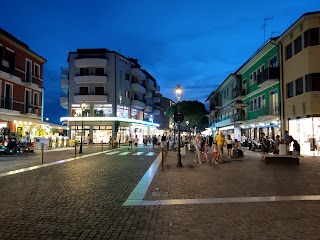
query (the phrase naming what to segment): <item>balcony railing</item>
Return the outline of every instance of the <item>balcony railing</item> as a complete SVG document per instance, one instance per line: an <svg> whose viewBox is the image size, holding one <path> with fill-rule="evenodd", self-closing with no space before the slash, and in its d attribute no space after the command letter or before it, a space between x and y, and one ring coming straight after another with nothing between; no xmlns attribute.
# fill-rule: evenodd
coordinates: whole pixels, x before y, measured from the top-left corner
<svg viewBox="0 0 320 240"><path fill-rule="evenodd" d="M257 75L257 85L259 85L269 80L278 81L279 81L280 74L279 67L271 67L267 68Z"/></svg>

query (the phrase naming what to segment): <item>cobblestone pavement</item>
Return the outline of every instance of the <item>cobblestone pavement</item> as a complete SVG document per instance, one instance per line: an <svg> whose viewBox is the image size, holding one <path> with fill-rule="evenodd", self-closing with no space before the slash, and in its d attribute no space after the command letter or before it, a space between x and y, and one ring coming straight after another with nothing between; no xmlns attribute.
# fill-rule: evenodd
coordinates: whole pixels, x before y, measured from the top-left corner
<svg viewBox="0 0 320 240"><path fill-rule="evenodd" d="M138 148L142 155L109 155L105 153L39 169L0 178L0 239L226 239L267 239L320 239L320 231L318 225L320 213L320 201L265 202L251 203L224 203L214 204L139 206L123 207L122 205L155 159L157 155L147 156L146 153L154 150L148 148ZM193 153L187 152L187 156L182 156L183 168L176 168L177 152L170 152L164 164L166 171L158 171L144 198L149 200L164 199L193 199L225 197L266 196L319 195L319 177L320 169L319 158L303 158L300 165L265 165L259 161L259 153L245 152L245 158L238 160L228 159L227 163L215 166L211 163L197 164L193 162ZM66 151L49 152L53 155L46 155L45 162L71 157L73 153ZM23 166L18 162L9 162L9 169L13 170ZM84 154L101 151L94 146L91 150L84 148ZM119 151L122 153L128 150L124 147L119 150L111 150L111 152ZM4 165L1 157L0 164L2 169ZM37 158L33 164L39 164Z"/></svg>

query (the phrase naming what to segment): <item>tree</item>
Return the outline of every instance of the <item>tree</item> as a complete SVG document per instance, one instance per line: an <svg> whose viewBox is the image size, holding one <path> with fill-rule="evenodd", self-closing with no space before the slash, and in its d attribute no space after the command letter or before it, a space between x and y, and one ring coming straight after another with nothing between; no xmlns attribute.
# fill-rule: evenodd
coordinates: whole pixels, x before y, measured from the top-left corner
<svg viewBox="0 0 320 240"><path fill-rule="evenodd" d="M184 101L180 102L180 111L184 116L184 122L181 123L181 126L185 129L187 129L186 121L189 121L189 127L193 128L194 127L198 127L196 128L200 131L204 130L207 126L208 122L208 120L206 116L208 113L206 109L205 108L204 104L198 101ZM176 111L177 113L177 106L176 104L171 106L167 109L166 114L173 122L173 116Z"/></svg>

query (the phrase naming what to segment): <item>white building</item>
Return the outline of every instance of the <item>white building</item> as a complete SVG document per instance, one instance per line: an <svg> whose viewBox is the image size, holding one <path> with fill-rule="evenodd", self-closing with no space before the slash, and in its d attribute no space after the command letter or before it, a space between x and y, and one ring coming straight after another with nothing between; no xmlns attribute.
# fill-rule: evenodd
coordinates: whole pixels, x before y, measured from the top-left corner
<svg viewBox="0 0 320 240"><path fill-rule="evenodd" d="M77 49L77 52L70 52L68 57L69 67L61 69L61 87L66 95L60 98L61 106L68 110L68 116L60 119L69 126L69 137L80 140L82 132L84 140L90 133L94 143L109 142L110 136L125 143L129 134L137 135L141 143L144 136L154 134L159 124L155 123L154 116L160 114L158 107L160 100L160 87L152 76L147 71L143 70L136 59L127 58L116 52L105 49Z"/></svg>

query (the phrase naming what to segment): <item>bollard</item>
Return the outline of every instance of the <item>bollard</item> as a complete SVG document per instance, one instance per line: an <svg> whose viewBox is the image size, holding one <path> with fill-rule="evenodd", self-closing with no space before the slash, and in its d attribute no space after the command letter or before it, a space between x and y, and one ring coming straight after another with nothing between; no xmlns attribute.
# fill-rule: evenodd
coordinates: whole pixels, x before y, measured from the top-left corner
<svg viewBox="0 0 320 240"><path fill-rule="evenodd" d="M44 143L41 143L41 163L43 164L44 148Z"/></svg>
<svg viewBox="0 0 320 240"><path fill-rule="evenodd" d="M76 142L74 145L75 154L74 156L76 159L77 146Z"/></svg>
<svg viewBox="0 0 320 240"><path fill-rule="evenodd" d="M164 171L163 165L164 157L164 150L162 147L162 158L161 163L162 167L161 171Z"/></svg>
<svg viewBox="0 0 320 240"><path fill-rule="evenodd" d="M103 141L101 141L102 150L103 152Z"/></svg>

